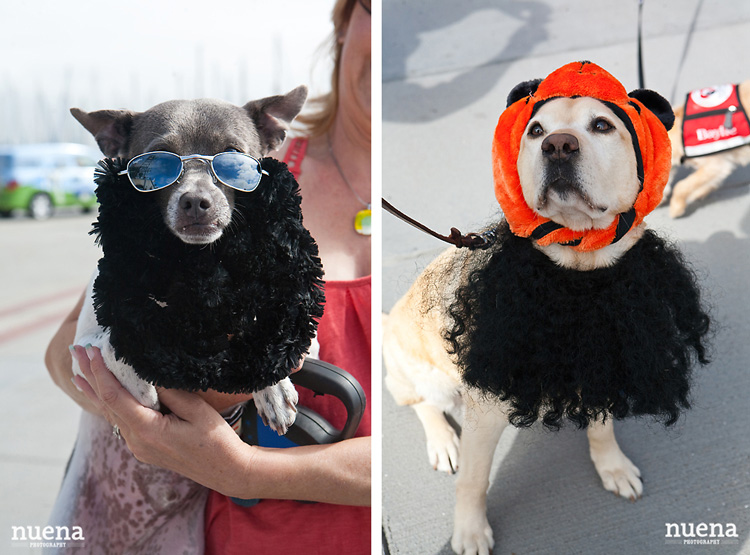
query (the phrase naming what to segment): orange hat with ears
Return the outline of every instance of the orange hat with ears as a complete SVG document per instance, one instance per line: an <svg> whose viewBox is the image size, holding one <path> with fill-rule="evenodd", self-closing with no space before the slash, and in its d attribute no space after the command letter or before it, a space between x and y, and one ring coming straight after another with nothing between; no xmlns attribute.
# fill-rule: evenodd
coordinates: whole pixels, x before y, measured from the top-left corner
<svg viewBox="0 0 750 555"><path fill-rule="evenodd" d="M667 133L674 123L674 115L668 101L651 90L639 89L628 94L622 84L606 71L593 63L584 61L571 63L559 68L544 79L520 83L510 93L506 110L501 114L495 131L493 143L493 169L496 197L514 234L535 239L541 246L556 243L566 244L579 251L594 251L616 242L637 224L660 203L671 167L671 145ZM608 228L574 231L540 215L527 205L522 192L517 166L521 141L527 125L535 112L544 102L555 98L588 96L601 100L623 121L631 135L638 165L637 172L642 187L631 210L618 215Z"/></svg>

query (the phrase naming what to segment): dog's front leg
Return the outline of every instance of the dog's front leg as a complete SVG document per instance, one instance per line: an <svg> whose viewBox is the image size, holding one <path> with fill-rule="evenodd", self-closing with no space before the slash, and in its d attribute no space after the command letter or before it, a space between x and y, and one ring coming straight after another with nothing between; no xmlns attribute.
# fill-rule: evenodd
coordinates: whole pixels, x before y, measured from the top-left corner
<svg viewBox="0 0 750 555"><path fill-rule="evenodd" d="M719 187L724 180L729 176L736 167L734 163L718 155L707 159L692 173L674 185L670 202L669 215L675 219L684 215L688 205L706 196Z"/></svg>
<svg viewBox="0 0 750 555"><path fill-rule="evenodd" d="M298 394L293 384L289 378L285 378L276 384L254 392L253 397L257 412L265 425L270 427L280 435L284 435L295 421L297 412ZM319 359L320 345L316 335L312 340L306 357Z"/></svg>
<svg viewBox="0 0 750 555"><path fill-rule="evenodd" d="M454 529L451 544L454 551L459 554L488 554L494 544L493 535L486 514L486 499L493 456L499 439L508 422L507 417L496 402L482 400L481 394L467 392L466 414L460 444L459 456L460 464L456 484L456 503L454 517Z"/></svg>
<svg viewBox="0 0 750 555"><path fill-rule="evenodd" d="M609 415L604 423L598 421L589 425L587 432L590 445L590 456L601 479L605 489L632 501L641 497L643 490L642 482L640 478L640 471L621 450L615 438L613 420Z"/></svg>
<svg viewBox="0 0 750 555"><path fill-rule="evenodd" d="M278 383L258 391L253 392L253 398L257 412L264 424L270 427L280 435L284 435L296 419L298 396L297 391L289 378L285 378Z"/></svg>
<svg viewBox="0 0 750 555"><path fill-rule="evenodd" d="M117 378L122 385L144 406L158 410L159 406L158 396L155 387L138 376L133 367L116 357L110 341L110 332L99 325L95 313L93 297L94 282L98 274L98 270L93 276L87 289L87 300L84 304L78 318L74 343L83 346L89 345L100 348L102 356L107 367ZM73 356L73 373L84 377L76 360Z"/></svg>

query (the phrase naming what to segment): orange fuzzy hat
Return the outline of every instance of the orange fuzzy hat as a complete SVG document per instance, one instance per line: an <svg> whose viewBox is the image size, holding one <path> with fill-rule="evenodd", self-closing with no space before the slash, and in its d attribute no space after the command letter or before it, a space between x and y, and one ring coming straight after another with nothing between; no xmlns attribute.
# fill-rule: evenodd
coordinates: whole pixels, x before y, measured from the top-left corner
<svg viewBox="0 0 750 555"><path fill-rule="evenodd" d="M675 119L670 105L662 96L650 90L640 89L628 94L622 84L606 71L593 63L584 61L571 63L559 68L544 79L522 83L515 87L508 97L508 108L500 115L493 141L493 168L496 197L514 234L535 239L539 244L564 243L579 251L596 250L616 242L658 205L669 176L671 164L671 146L667 133ZM632 137L638 166L637 171L642 187L631 210L618 215L608 228L574 231L537 214L524 200L517 168L521 140L528 123L537 109L546 101L555 98L581 96L591 97L601 100L624 122Z"/></svg>

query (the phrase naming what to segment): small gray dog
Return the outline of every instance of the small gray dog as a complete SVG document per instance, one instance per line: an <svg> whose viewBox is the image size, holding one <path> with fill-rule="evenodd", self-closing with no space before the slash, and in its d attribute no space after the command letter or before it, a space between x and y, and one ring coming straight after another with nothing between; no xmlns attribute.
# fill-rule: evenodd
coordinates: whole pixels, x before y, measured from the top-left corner
<svg viewBox="0 0 750 555"><path fill-rule="evenodd" d="M284 95L273 96L250 102L241 107L217 100L168 101L140 113L120 110L83 111L74 107L70 112L94 136L104 156L132 159L144 153L167 152L182 157L182 173L175 183L152 193L169 230L186 244L208 245L217 240L230 223L234 207L234 190L222 183L206 160L219 153L239 151L258 160L282 145L291 122L301 109L307 96L307 87L301 86ZM87 552L201 553L203 549L203 510L208 490L178 474L136 461L103 418L84 412L74 452L50 519L52 526L81 527ZM75 343L100 347L104 360L123 385L144 405L154 408L159 406L155 387L137 376L132 367L117 359L108 340L109 335L97 322L93 304L93 278L78 323ZM297 393L287 377L280 382L253 394L258 411L278 433L284 433L295 420ZM74 359L74 372L81 373Z"/></svg>

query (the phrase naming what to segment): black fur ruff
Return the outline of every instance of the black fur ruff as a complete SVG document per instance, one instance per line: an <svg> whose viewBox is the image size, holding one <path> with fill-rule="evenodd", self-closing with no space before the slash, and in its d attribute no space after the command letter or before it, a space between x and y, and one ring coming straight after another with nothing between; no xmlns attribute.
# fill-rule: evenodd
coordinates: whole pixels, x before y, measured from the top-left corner
<svg viewBox="0 0 750 555"><path fill-rule="evenodd" d="M649 230L614 266L585 272L561 268L533 246L530 240L513 235L505 222L498 228L498 239L486 263L471 272L448 310L451 324L445 334L466 383L511 404L510 423L527 427L539 419L549 428L558 429L566 417L581 428L608 412L617 418L651 414L669 426L677 420L682 409L689 408L690 371L695 361L707 364L706 343L710 320L702 305L696 278L684 261L680 252Z"/></svg>
<svg viewBox="0 0 750 555"><path fill-rule="evenodd" d="M142 379L159 386L193 391L211 389L229 393L247 393L267 387L288 376L310 346L323 310L322 269L316 244L302 224L301 201L298 185L284 164L266 157L261 164L268 174L253 193L236 192L233 220L220 239L208 246L185 244L167 229L153 194L136 192L126 176L116 175L125 166L122 161L102 160L95 176L100 210L92 232L104 251L94 289L94 304L99 325L109 329L116 356L131 365Z"/></svg>

